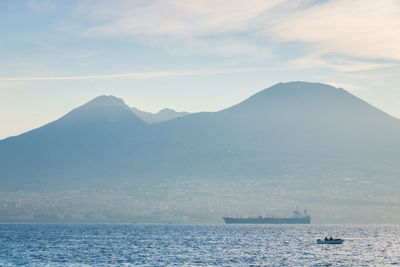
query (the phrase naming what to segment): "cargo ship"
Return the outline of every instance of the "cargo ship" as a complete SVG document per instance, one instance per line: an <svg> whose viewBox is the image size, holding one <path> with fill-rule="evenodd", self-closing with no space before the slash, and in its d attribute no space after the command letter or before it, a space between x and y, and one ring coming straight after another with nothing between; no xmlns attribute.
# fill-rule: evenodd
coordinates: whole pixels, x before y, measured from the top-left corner
<svg viewBox="0 0 400 267"><path fill-rule="evenodd" d="M311 218L307 213L307 209L306 211L305 209L303 214L296 210L297 211L293 211L293 216L290 218L271 218L259 216L257 217L239 218L225 217L222 217L226 224L310 224L311 220Z"/></svg>

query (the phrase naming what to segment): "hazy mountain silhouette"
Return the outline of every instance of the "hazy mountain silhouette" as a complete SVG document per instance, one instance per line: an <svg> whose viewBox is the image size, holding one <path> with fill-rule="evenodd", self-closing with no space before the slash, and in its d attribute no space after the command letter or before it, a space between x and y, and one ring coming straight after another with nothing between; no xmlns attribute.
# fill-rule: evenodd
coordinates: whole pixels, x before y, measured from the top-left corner
<svg viewBox="0 0 400 267"><path fill-rule="evenodd" d="M130 108L122 100L112 96L100 96L84 105L73 110L61 118L44 126L15 137L11 137L1 141L0 146L0 168L2 172L1 178L4 188L9 186L25 188L74 183L86 183L85 179L95 178L100 180L107 175L111 177L115 169L128 160L133 167L135 164L136 154L142 145L141 140L146 135L147 124L133 114Z"/></svg>
<svg viewBox="0 0 400 267"><path fill-rule="evenodd" d="M167 108L161 110L156 113L146 112L147 111L142 111L134 107L132 107L132 111L140 118L147 123L157 123L179 118L189 114L188 112L177 112L174 110Z"/></svg>
<svg viewBox="0 0 400 267"><path fill-rule="evenodd" d="M400 121L375 108L343 90L322 84L295 82L276 85L260 92L235 106L218 112L191 114L180 119L161 124L159 128L165 138L163 144L168 147L166 153L172 152L166 159L179 159L180 165L189 168L189 172L198 167L197 171L215 172L233 175L238 173L264 176L266 171L279 170L276 164L288 162L331 160L346 162L352 159L352 164L363 164L368 160L381 161L384 154L389 158L399 152ZM179 149L179 153L174 149Z"/></svg>
<svg viewBox="0 0 400 267"><path fill-rule="evenodd" d="M361 166L399 160L400 121L392 117L343 90L326 85L315 83L292 82L281 83L257 93L239 104L218 112L207 112L191 114L161 123L149 124L142 121L122 100L112 96L100 96L51 123L21 135L0 141L0 164L2 185L6 188L45 187L52 185L99 183L113 181L124 178L145 176L160 177L167 175L234 176L247 175L262 177L269 173L279 173L287 169L288 164L331 164L330 168L341 168L347 165Z"/></svg>

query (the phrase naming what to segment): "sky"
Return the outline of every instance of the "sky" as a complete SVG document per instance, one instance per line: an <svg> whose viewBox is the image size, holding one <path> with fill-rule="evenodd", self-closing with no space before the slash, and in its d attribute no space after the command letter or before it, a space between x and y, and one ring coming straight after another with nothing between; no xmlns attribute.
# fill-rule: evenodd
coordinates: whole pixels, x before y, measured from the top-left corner
<svg viewBox="0 0 400 267"><path fill-rule="evenodd" d="M320 82L343 88L391 115L400 118L400 0L268 0L229 0L168 0L94 1L88 0L26 1L0 0L0 139L19 134L57 119L76 107L100 95L113 95L124 99L125 103L145 111L154 112L167 107L180 111L196 112L201 111L216 111L238 103L253 94L278 82L299 81Z"/></svg>

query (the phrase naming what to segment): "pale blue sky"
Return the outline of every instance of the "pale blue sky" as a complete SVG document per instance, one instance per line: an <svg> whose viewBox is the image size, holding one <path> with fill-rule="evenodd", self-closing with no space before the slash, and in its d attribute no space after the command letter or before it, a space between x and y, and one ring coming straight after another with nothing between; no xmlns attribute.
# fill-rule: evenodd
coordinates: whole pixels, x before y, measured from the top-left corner
<svg viewBox="0 0 400 267"><path fill-rule="evenodd" d="M304 1L282 0L233 0L229 1L213 0L194 1L159 0L125 1L24 1L0 0L0 139L26 131L56 119L72 109L101 94L111 94L124 99L127 104L143 110L155 112L165 107L192 112L217 110L233 105L260 90L279 82L299 80L326 83L343 88L392 115L400 118L400 0L373 1L369 0Z"/></svg>

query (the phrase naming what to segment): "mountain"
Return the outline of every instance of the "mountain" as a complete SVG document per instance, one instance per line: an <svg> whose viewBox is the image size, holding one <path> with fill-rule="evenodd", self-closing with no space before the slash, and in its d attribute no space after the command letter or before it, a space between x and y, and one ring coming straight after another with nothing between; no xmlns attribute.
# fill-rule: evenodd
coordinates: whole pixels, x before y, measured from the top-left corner
<svg viewBox="0 0 400 267"><path fill-rule="evenodd" d="M312 161L326 159L338 161L359 160L381 160L380 153L386 153L390 158L399 151L400 124L398 119L392 117L357 98L344 90L321 84L296 82L292 83L282 83L262 91L234 106L218 112L191 114L180 119L166 123L162 123L159 127L164 134L164 145L168 144L168 151L174 151L167 158L175 158L180 155L179 162L184 166L188 166L191 170L197 166L199 171L204 169L215 172L224 172L230 175L238 173L256 175L262 175L266 171L272 170L267 166L272 162L295 162L307 160ZM178 142L181 153L177 153L174 148Z"/></svg>
<svg viewBox="0 0 400 267"><path fill-rule="evenodd" d="M177 112L174 110L166 108L161 110L156 113L153 113L142 111L136 108L132 107L132 111L140 118L147 123L157 123L179 118L189 114L188 112Z"/></svg>
<svg viewBox="0 0 400 267"><path fill-rule="evenodd" d="M73 183L86 183L80 177L92 178L97 180L106 175L112 175L113 170L125 162L124 157L133 160L137 157L130 149L134 147L139 150L142 145L140 141L141 137L146 136L147 124L133 114L130 108L122 100L112 96L100 96L77 108L55 121L16 137L10 137L0 142L0 169L2 170L1 181L4 188L10 187L15 188L36 188ZM129 162L132 166L136 164Z"/></svg>
<svg viewBox="0 0 400 267"><path fill-rule="evenodd" d="M108 221L130 215L130 221L165 221L214 222L223 215L248 216L266 208L273 212L301 204L317 213L317 221L344 222L394 222L399 219L400 157L400 121L379 110L342 89L318 83L292 82L277 84L254 95L236 105L220 111L196 113L157 123L146 123L121 100L112 96L101 96L74 110L59 119L44 126L15 137L0 140L0 180L3 192L31 191L46 192L61 190L61 194L39 193L35 199L43 199L43 195L65 205L56 209L57 218L63 218L67 212L85 214L91 209L89 220ZM50 211L47 205L41 202L39 214ZM23 218L31 218L27 209L19 208ZM15 193L13 203L28 198ZM71 208L71 194L80 204ZM0 209L0 220L11 211ZM379 214L374 214L371 209L376 210Z"/></svg>

